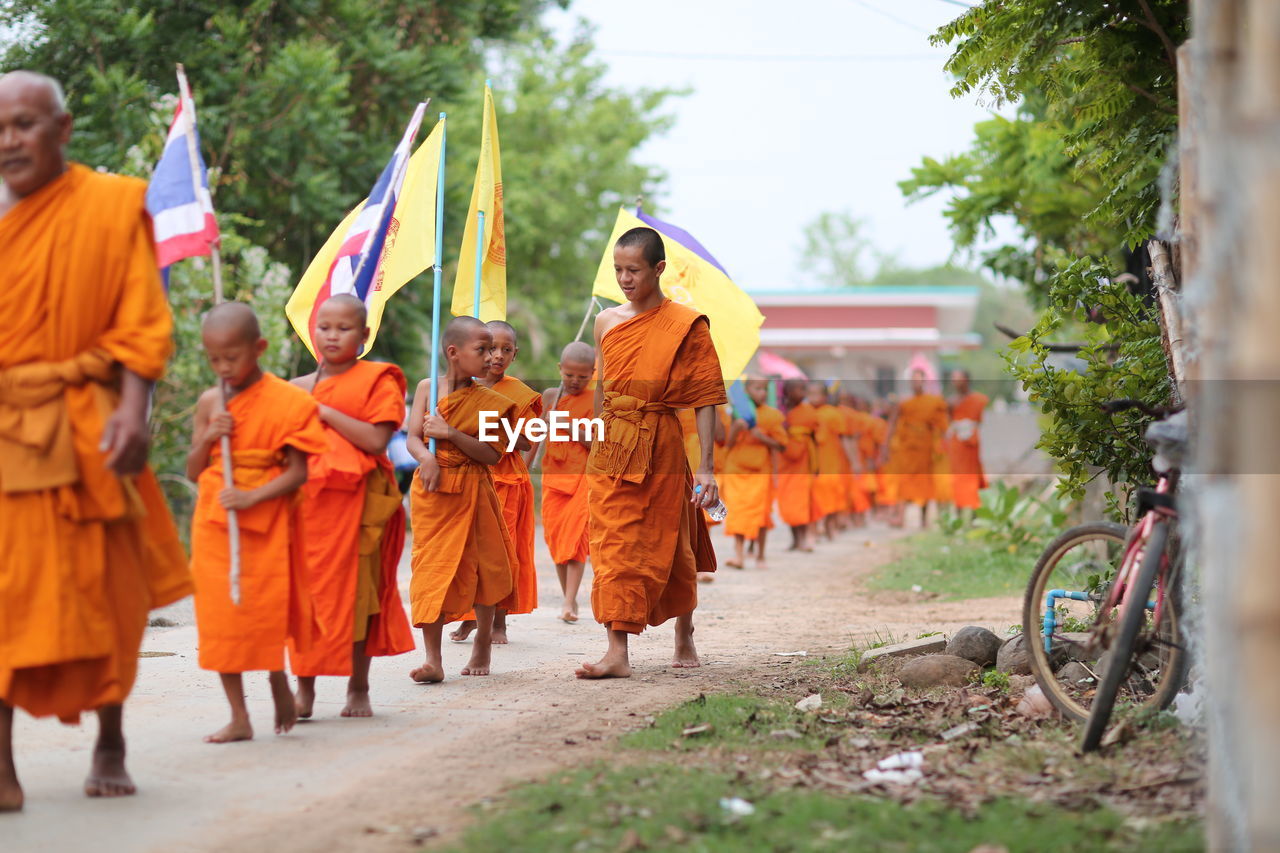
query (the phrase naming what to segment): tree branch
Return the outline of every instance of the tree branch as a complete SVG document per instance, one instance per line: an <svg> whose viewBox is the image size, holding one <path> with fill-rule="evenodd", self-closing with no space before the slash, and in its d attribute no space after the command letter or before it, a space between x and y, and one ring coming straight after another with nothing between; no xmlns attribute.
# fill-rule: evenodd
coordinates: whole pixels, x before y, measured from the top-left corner
<svg viewBox="0 0 1280 853"><path fill-rule="evenodd" d="M1092 344L1085 342L1038 342L1039 345L1051 352L1074 352L1091 347L1096 347L1109 352L1115 352L1119 350L1119 343ZM1011 339L1025 337L1028 333L1021 333L1000 323L993 323L996 329Z"/></svg>
<svg viewBox="0 0 1280 853"><path fill-rule="evenodd" d="M1176 72L1177 66L1177 49L1166 32L1160 25L1155 16L1148 0L1136 0L1141 8L1146 19L1146 25L1161 41L1165 49L1169 64Z"/></svg>

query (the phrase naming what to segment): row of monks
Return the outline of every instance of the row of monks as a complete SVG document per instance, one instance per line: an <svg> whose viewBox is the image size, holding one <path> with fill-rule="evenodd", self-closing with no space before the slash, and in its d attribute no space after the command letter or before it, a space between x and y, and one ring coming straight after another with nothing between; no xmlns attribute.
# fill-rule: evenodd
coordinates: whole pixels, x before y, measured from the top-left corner
<svg viewBox="0 0 1280 853"><path fill-rule="evenodd" d="M878 511L894 526L903 526L905 506L951 505L960 510L977 509L986 482L981 462L979 428L988 397L970 389L968 373L956 370L950 378L956 394L950 401L924 390L924 374L916 370L912 377L912 393L900 401L883 405L882 414L873 414L867 401L849 392L832 393L825 382L790 379L783 384L781 398L785 411L768 404L768 381L749 378L744 387L755 406L753 419L735 418L727 408L719 412L715 460L726 508L725 533L735 538L735 554L726 564L742 569L747 546L760 566L765 565L765 542L776 513L792 531L791 549L808 551L819 536L832 538L837 530L866 525L869 512ZM680 412L692 463L698 445L691 412Z"/></svg>

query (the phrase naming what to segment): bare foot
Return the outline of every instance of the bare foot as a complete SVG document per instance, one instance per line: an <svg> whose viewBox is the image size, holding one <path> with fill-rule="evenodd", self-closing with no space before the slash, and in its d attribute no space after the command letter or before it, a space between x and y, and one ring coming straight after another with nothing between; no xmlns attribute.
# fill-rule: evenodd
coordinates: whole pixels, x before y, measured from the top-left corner
<svg viewBox="0 0 1280 853"><path fill-rule="evenodd" d="M509 640L506 631L505 627L500 629L496 627L492 630L491 639L491 643L495 645L502 645L509 644Z"/></svg>
<svg viewBox="0 0 1280 853"><path fill-rule="evenodd" d="M755 568L759 570L767 570L769 567L765 561L761 560L757 560L755 564Z"/></svg>
<svg viewBox="0 0 1280 853"><path fill-rule="evenodd" d="M128 796L136 794L136 788L125 768L125 751L123 746L110 748L99 746L95 746L90 773L84 782L84 791L87 796L109 798Z"/></svg>
<svg viewBox="0 0 1280 853"><path fill-rule="evenodd" d="M675 668L696 668L702 665L691 637L683 640L677 636L675 650L671 666Z"/></svg>
<svg viewBox="0 0 1280 853"><path fill-rule="evenodd" d="M465 620L459 624L458 628L449 634L451 640L458 643L465 642L476 627L476 622L473 620Z"/></svg>
<svg viewBox="0 0 1280 853"><path fill-rule="evenodd" d="M744 567L743 561L738 559L729 559L731 560L726 560L725 565L732 568L739 569L743 569Z"/></svg>
<svg viewBox="0 0 1280 853"><path fill-rule="evenodd" d="M632 674L632 669L627 659L611 657L608 653L604 658L594 664L587 663L582 665L575 670L576 678L585 679L629 678Z"/></svg>
<svg viewBox="0 0 1280 853"><path fill-rule="evenodd" d="M287 682L282 674L279 679L272 679L271 686L273 700L275 711L275 734L283 734L289 732L297 723L299 716L299 710L293 694L289 691ZM212 742L223 742L221 741L208 741Z"/></svg>
<svg viewBox="0 0 1280 853"><path fill-rule="evenodd" d="M0 781L0 813L22 811L24 804L24 793L16 778L11 777L6 773L6 778Z"/></svg>
<svg viewBox="0 0 1280 853"><path fill-rule="evenodd" d="M572 624L577 622L579 618L576 612L567 606L562 609L561 619L563 622Z"/></svg>
<svg viewBox="0 0 1280 853"><path fill-rule="evenodd" d="M206 735L203 742L217 744L249 740L253 739L253 730L248 720L234 720L226 726L213 734ZM277 730L279 725L279 713L277 709ZM87 791L88 783L85 784Z"/></svg>
<svg viewBox="0 0 1280 853"><path fill-rule="evenodd" d="M410 671L410 676L415 682L423 684L430 684L439 683L443 681L445 677L442 665L429 662Z"/></svg>
<svg viewBox="0 0 1280 853"><path fill-rule="evenodd" d="M295 707L298 718L304 720L312 718L315 697L314 682L310 682L299 679L298 688L295 697Z"/></svg>
<svg viewBox="0 0 1280 853"><path fill-rule="evenodd" d="M357 717L361 718L372 717L373 713L368 691L347 691L347 703L340 713L341 717Z"/></svg>
<svg viewBox="0 0 1280 853"><path fill-rule="evenodd" d="M697 581L700 583L712 583L715 579L714 573L706 572L699 572L697 575Z"/></svg>
<svg viewBox="0 0 1280 853"><path fill-rule="evenodd" d="M489 649L482 649L477 647L473 649L473 654L467 664L461 671L461 675L466 676L488 676L490 673L490 658ZM497 642L495 633L494 642Z"/></svg>

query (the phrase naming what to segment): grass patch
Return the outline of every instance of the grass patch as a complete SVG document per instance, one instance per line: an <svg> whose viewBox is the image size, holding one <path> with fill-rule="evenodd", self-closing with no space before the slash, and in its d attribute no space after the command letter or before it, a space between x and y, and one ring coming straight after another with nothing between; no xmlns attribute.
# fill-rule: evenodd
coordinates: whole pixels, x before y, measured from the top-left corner
<svg viewBox="0 0 1280 853"><path fill-rule="evenodd" d="M895 558L875 572L868 580L868 588L882 590L911 590L917 586L946 600L955 600L1019 594L1024 591L1035 561L1034 555L992 549L988 544L929 530L912 536L895 544Z"/></svg>
<svg viewBox="0 0 1280 853"><path fill-rule="evenodd" d="M657 715L650 727L624 735L621 746L634 749L691 751L716 746L738 748L748 747L820 749L833 732L815 715L798 711L790 702L736 694L714 694L700 696ZM831 702L845 703L844 697L824 697L824 707L832 707Z"/></svg>
<svg viewBox="0 0 1280 853"><path fill-rule="evenodd" d="M614 769L602 765L556 776L546 782L523 787L483 811L474 827L454 850L508 852L516 839L520 851L613 851L658 850L720 851L879 850L967 853L980 845L1002 845L1011 850L1063 851L1096 850L1192 851L1204 848L1198 823L1193 821L1127 823L1116 813L1102 809L1084 812L1020 800L996 800L981 807L972 819L929 799L908 805L864 797L837 796L812 790L774 789L738 774L666 764ZM751 814L737 814L720 803L732 797L751 803Z"/></svg>

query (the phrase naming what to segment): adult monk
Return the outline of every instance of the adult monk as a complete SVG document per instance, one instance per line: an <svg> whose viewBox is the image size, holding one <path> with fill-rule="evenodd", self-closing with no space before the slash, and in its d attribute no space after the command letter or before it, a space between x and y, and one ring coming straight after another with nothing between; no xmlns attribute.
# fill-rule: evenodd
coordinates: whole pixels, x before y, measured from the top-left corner
<svg viewBox="0 0 1280 853"><path fill-rule="evenodd" d="M786 417L787 443L779 458L777 496L779 513L783 521L791 527L793 540L789 550L812 551L813 524L820 518L814 494L814 487L817 471L817 450L813 437L818 425L816 409L806 400L807 384L803 379L790 379L785 382L783 388L784 403L787 407Z"/></svg>
<svg viewBox="0 0 1280 853"><path fill-rule="evenodd" d="M592 442L589 432L583 431L575 441L542 441L545 448L542 464L542 517L544 537L556 570L564 599L560 619L568 624L578 622L578 592L589 554L589 541L586 463ZM561 384L543 392L543 408L549 419L553 411L563 412L570 421L594 418L594 391L590 386L595 371L596 352L589 344L577 340L564 347L558 366L561 377Z"/></svg>
<svg viewBox="0 0 1280 853"><path fill-rule="evenodd" d="M891 522L894 527L903 527L905 512L904 503L916 503L921 509L922 526L927 523L928 504L934 499L934 472L935 456L941 451L941 441L948 424L947 407L942 397L924 391L924 372L917 369L911 373L912 395L898 403L889 425L887 470L896 483L898 504Z"/></svg>
<svg viewBox="0 0 1280 853"><path fill-rule="evenodd" d="M4 282L0 297L0 485L0 811L21 809L24 800L11 753L14 707L74 724L83 711L96 710L100 727L84 789L88 796L116 797L136 792L126 767L121 707L133 685L148 611L186 596L193 590L182 548L156 479L145 465L150 437L146 417L150 385L161 375L171 348L171 318L158 275L142 180L93 172L64 158L72 127L58 83L45 76L19 70L0 77L0 261Z"/></svg>
<svg viewBox="0 0 1280 853"><path fill-rule="evenodd" d="M615 277L628 302L600 313L594 325L598 356L596 406L605 423L605 441L594 443L587 463L593 571L592 607L596 619L607 627L609 649L599 663L582 665L575 673L581 678L628 677L632 672L628 653L629 635L676 618L674 667L700 666L693 640L697 572L715 570L715 556L701 511L719 500L712 459L716 406L727 402L721 370L705 316L665 298L658 283L666 266L664 246L658 232L640 226L623 234L614 246ZM675 409L695 409L700 447L698 470L691 476Z"/></svg>
<svg viewBox="0 0 1280 853"><path fill-rule="evenodd" d="M961 368L952 372L950 377L955 393L950 402L951 423L947 431L946 445L949 458L952 484L952 500L957 509L971 511L981 506L979 491L987 485L981 462L979 428L988 399L986 395L970 390L970 374Z"/></svg>

